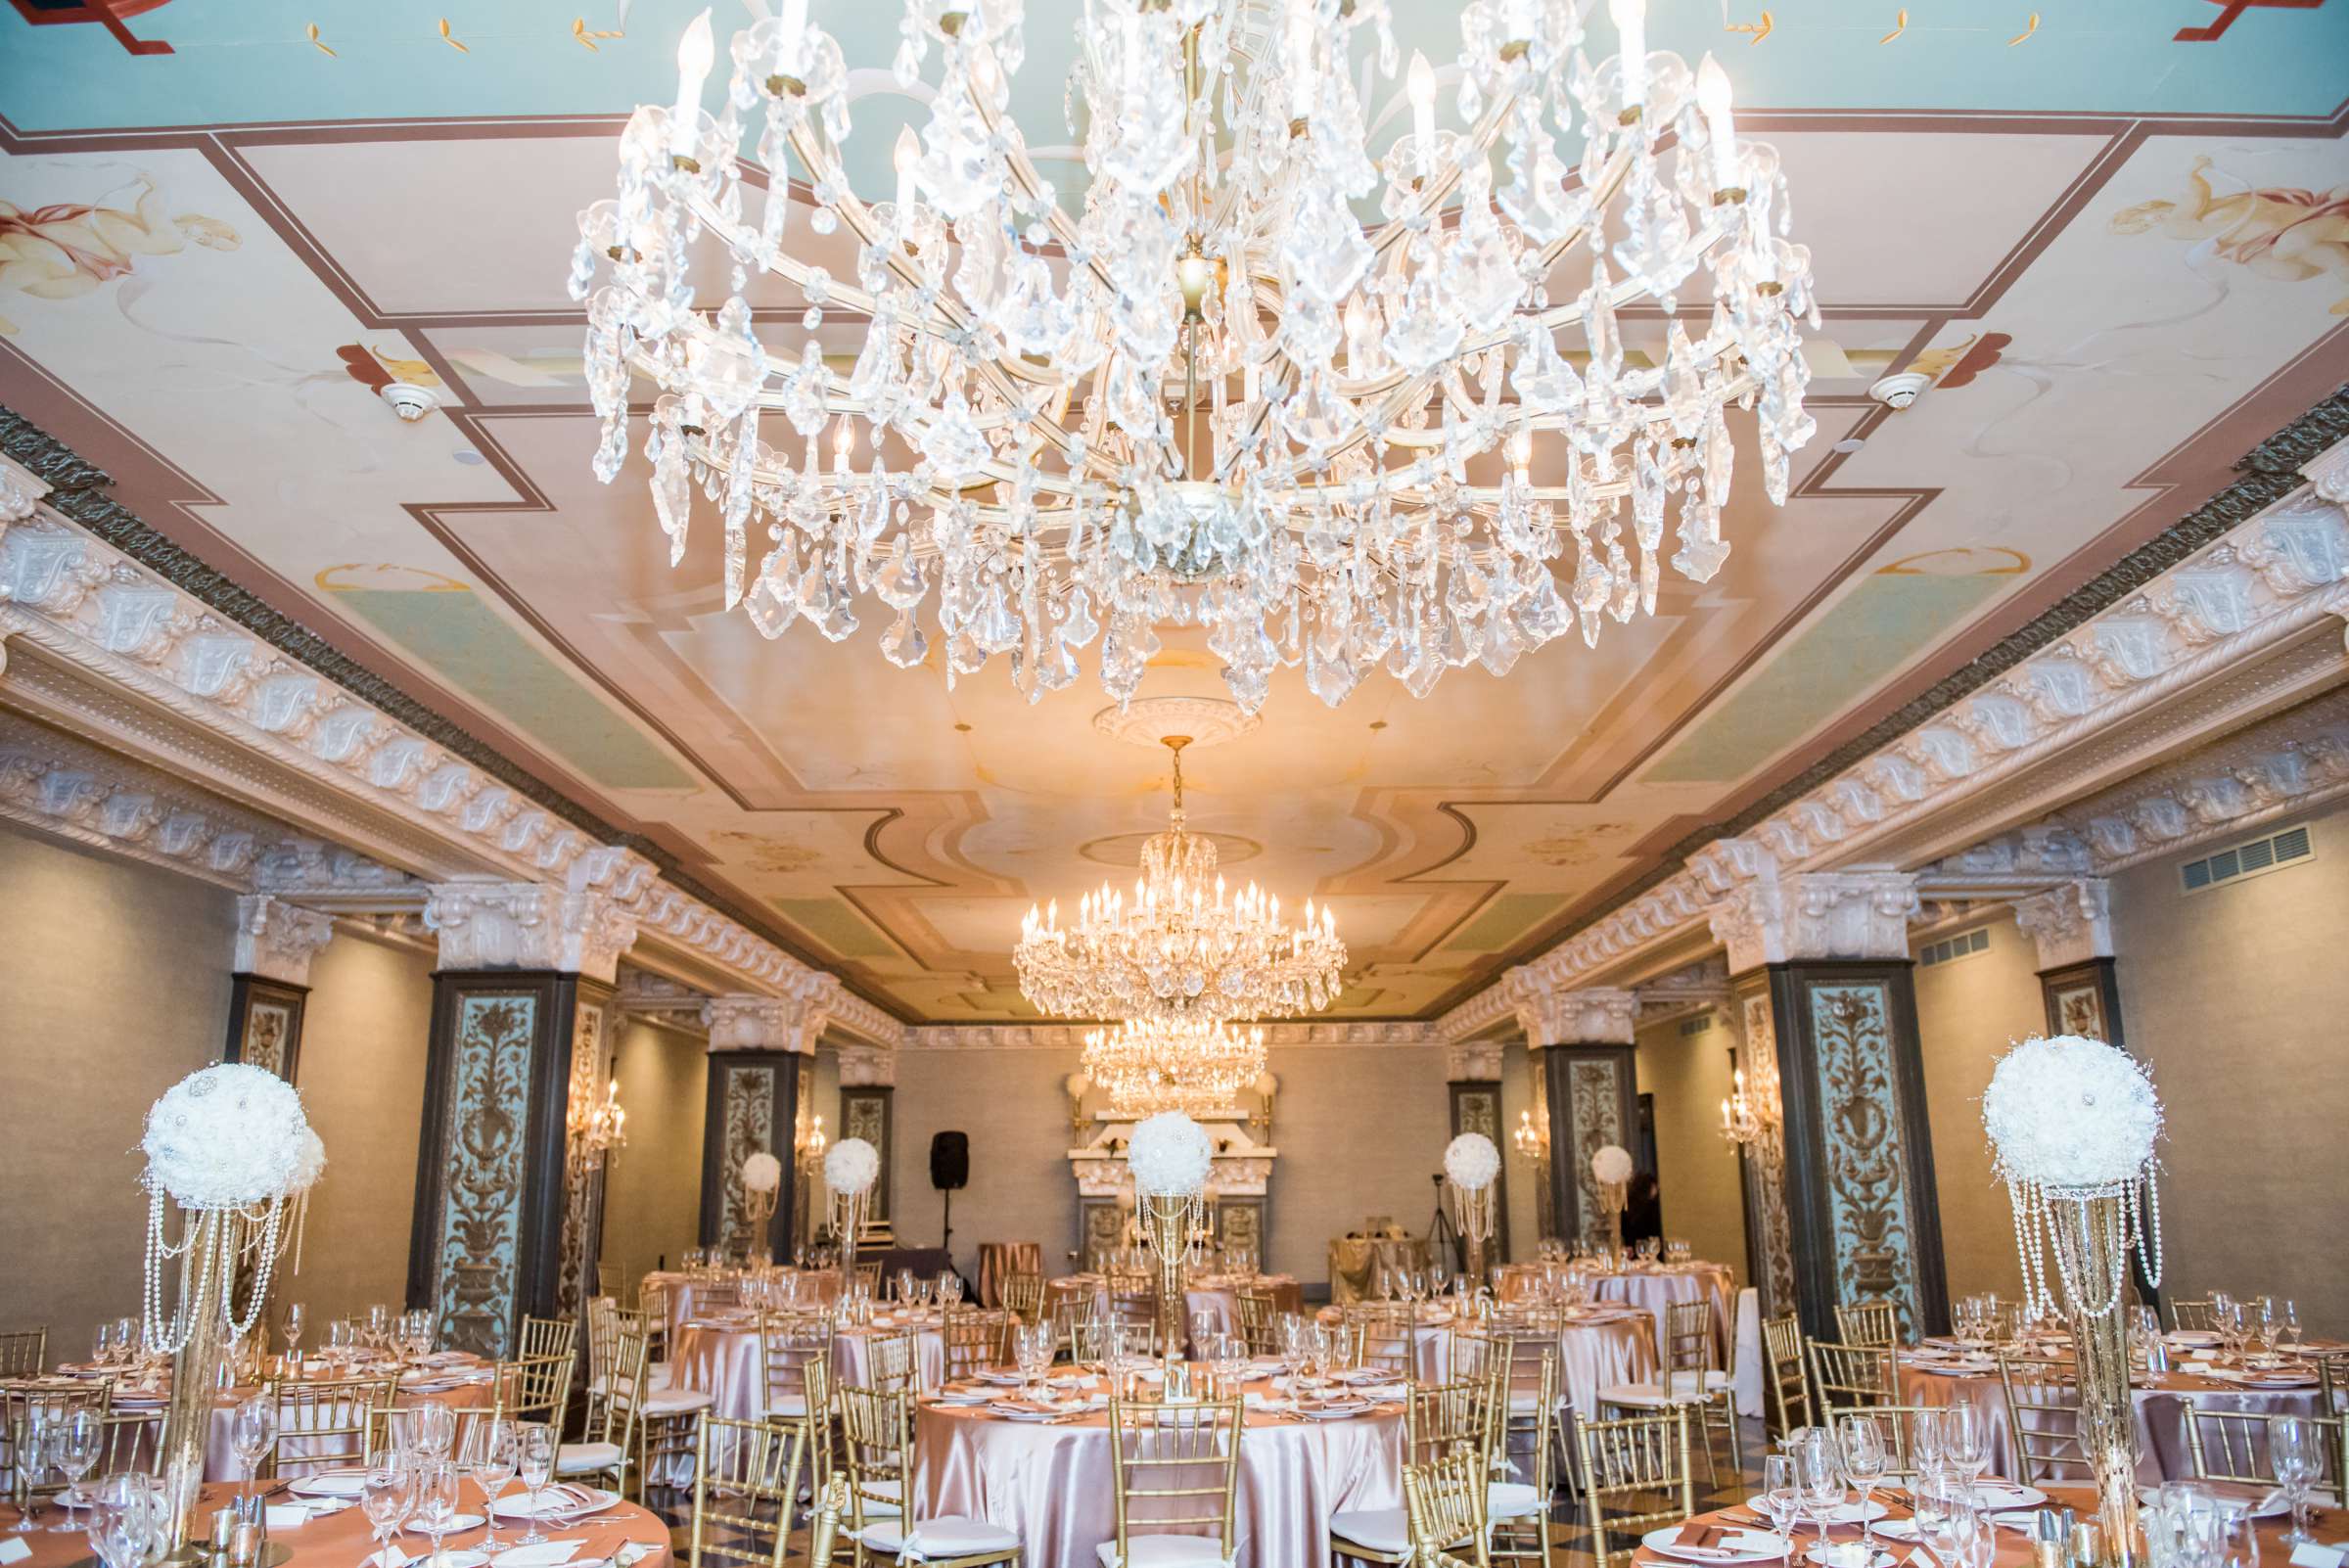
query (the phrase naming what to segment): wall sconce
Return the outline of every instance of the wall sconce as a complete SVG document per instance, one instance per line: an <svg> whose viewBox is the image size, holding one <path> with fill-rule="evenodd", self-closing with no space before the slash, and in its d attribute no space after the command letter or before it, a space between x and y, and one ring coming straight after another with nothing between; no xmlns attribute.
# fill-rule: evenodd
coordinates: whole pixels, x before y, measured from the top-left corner
<svg viewBox="0 0 2349 1568"><path fill-rule="evenodd" d="M1721 1102L1721 1135L1727 1140L1742 1148L1759 1140L1766 1132L1766 1126L1749 1101L1744 1088L1742 1069L1733 1072L1733 1095Z"/></svg>
<svg viewBox="0 0 2349 1568"><path fill-rule="evenodd" d="M625 1144L624 1125L626 1113L619 1102L620 1086L615 1077L608 1082L606 1096L600 1102L592 1103L578 1120L576 1131L581 1146L591 1155L608 1155Z"/></svg>
<svg viewBox="0 0 2349 1568"><path fill-rule="evenodd" d="M1259 1075L1252 1086L1260 1098L1260 1108L1248 1117L1247 1124L1252 1135L1265 1144L1270 1142L1275 1100L1280 1084L1275 1075L1267 1071Z"/></svg>
<svg viewBox="0 0 2349 1568"><path fill-rule="evenodd" d="M1073 1141L1082 1141L1089 1122L1083 1111L1084 1096L1091 1086L1091 1081L1084 1072L1070 1074L1064 1081L1064 1089L1068 1096L1070 1123Z"/></svg>
<svg viewBox="0 0 2349 1568"><path fill-rule="evenodd" d="M821 1167L827 1147L827 1138L823 1129L823 1119L820 1113L812 1116L810 1126L799 1140L796 1152L800 1163L806 1170L814 1171Z"/></svg>
<svg viewBox="0 0 2349 1568"><path fill-rule="evenodd" d="M1532 1110L1521 1110L1520 1123L1512 1131L1511 1140L1517 1154L1528 1161L1538 1161L1545 1157L1548 1141L1545 1130L1535 1123Z"/></svg>

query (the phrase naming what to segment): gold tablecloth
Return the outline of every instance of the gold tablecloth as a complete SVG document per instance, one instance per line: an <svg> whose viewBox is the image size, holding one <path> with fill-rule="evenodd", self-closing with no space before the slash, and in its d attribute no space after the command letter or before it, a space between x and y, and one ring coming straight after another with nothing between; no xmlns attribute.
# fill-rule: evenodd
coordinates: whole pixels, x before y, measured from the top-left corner
<svg viewBox="0 0 2349 1568"><path fill-rule="evenodd" d="M1407 1237L1400 1239L1348 1237L1333 1239L1329 1245L1329 1282L1333 1305L1383 1298L1383 1281L1395 1269L1427 1268L1434 1259L1432 1250L1425 1238Z"/></svg>

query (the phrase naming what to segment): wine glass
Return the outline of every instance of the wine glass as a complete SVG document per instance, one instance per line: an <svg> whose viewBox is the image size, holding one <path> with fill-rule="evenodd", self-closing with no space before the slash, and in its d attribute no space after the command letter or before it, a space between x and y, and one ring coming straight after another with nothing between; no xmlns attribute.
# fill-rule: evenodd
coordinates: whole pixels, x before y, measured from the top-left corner
<svg viewBox="0 0 2349 1568"><path fill-rule="evenodd" d="M21 1472L16 1481L24 1500L19 1519L10 1529L12 1533L31 1533L41 1529L37 1522L37 1514L45 1499L37 1489L45 1477L54 1449L50 1428L61 1412L55 1406L34 1403L27 1408L19 1434L17 1467Z"/></svg>
<svg viewBox="0 0 2349 1568"><path fill-rule="evenodd" d="M299 1363L299 1348L306 1323L305 1306L299 1302L289 1302L285 1308L283 1333L288 1361Z"/></svg>
<svg viewBox="0 0 2349 1568"><path fill-rule="evenodd" d="M1791 1550L1791 1533L1801 1515L1802 1496L1794 1458L1786 1453L1765 1454L1760 1490L1755 1499L1756 1504L1770 1521L1775 1534L1788 1542Z"/></svg>
<svg viewBox="0 0 2349 1568"><path fill-rule="evenodd" d="M526 1545L540 1545L547 1539L540 1528L538 1495L553 1477L557 1449L554 1431L547 1423L530 1421L520 1426L518 1436L518 1472L527 1490L529 1499L530 1529L518 1544Z"/></svg>
<svg viewBox="0 0 2349 1568"><path fill-rule="evenodd" d="M443 1458L434 1458L419 1466L413 1515L414 1521L432 1542L432 1561L437 1564L442 1560L442 1539L453 1530L458 1516L458 1468Z"/></svg>
<svg viewBox="0 0 2349 1568"><path fill-rule="evenodd" d="M140 1568L159 1552L164 1522L161 1497L142 1475L124 1474L107 1478L97 1490L93 1519L89 1531L89 1542L107 1568Z"/></svg>
<svg viewBox="0 0 2349 1568"><path fill-rule="evenodd" d="M361 1505L378 1549L374 1561L382 1563L388 1546L409 1512L414 1500L414 1472L403 1464L388 1463L371 1467L362 1478Z"/></svg>
<svg viewBox="0 0 2349 1568"><path fill-rule="evenodd" d="M1942 1417L1945 1453L1950 1467L1963 1478L1969 1491L1989 1466L1989 1420L1981 1406L1962 1400L1944 1407Z"/></svg>
<svg viewBox="0 0 2349 1568"><path fill-rule="evenodd" d="M240 1402L233 1411L231 1426L231 1448L245 1470L249 1486L257 1479L258 1465L274 1446L278 1435L279 1413L274 1398L265 1390Z"/></svg>
<svg viewBox="0 0 2349 1568"><path fill-rule="evenodd" d="M1872 1492L1885 1476L1888 1460L1883 1431L1872 1414L1853 1413L1840 1417L1837 1430L1837 1443L1844 1477L1860 1494L1865 1560L1872 1563L1874 1550L1869 1503Z"/></svg>
<svg viewBox="0 0 2349 1568"><path fill-rule="evenodd" d="M50 1424L53 1463L64 1474L69 1488L60 1498L61 1504L81 1501L80 1484L97 1462L104 1441L104 1422L96 1410L84 1405L62 1412ZM82 1528L69 1517L51 1527L52 1533L72 1533Z"/></svg>
<svg viewBox="0 0 2349 1568"><path fill-rule="evenodd" d="M1826 1536L1832 1512L1841 1503L1846 1486L1835 1435L1826 1428L1805 1428L1794 1439L1792 1453L1803 1501L1814 1517L1819 1531L1819 1558L1826 1559Z"/></svg>
<svg viewBox="0 0 2349 1568"><path fill-rule="evenodd" d="M2267 1422L2272 1466L2291 1511L2291 1530L2286 1542L2297 1548L2312 1540L2308 1527L2310 1488L2323 1467L2323 1440L2318 1427L2304 1417L2279 1415Z"/></svg>
<svg viewBox="0 0 2349 1568"><path fill-rule="evenodd" d="M444 1460L449 1458L455 1436L456 1418L453 1407L443 1403L426 1401L418 1404L411 1415L411 1442L419 1453L430 1460Z"/></svg>
<svg viewBox="0 0 2349 1568"><path fill-rule="evenodd" d="M484 1496L485 1531L482 1548L488 1555L495 1555L494 1501L515 1476L519 1457L514 1423L498 1417L476 1423L471 1435L469 1462L471 1476Z"/></svg>

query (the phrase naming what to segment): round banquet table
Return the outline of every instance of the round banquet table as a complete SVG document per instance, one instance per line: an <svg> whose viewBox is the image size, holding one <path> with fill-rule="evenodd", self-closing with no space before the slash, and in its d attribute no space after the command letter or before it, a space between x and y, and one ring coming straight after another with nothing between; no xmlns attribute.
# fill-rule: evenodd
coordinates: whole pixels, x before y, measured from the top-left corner
<svg viewBox="0 0 2349 1568"><path fill-rule="evenodd" d="M1066 1423L1018 1422L980 1408L924 1404L916 1417L917 1515L960 1514L995 1524L1020 1536L1026 1568L1098 1568L1097 1545L1115 1539L1115 1481L1107 1412L1097 1409ZM1327 1519L1343 1509L1396 1507L1402 1505L1403 1419L1400 1404L1387 1404L1340 1420L1302 1420L1259 1409L1248 1411L1236 1473L1234 1568L1330 1568ZM1247 1385L1259 1400L1272 1394L1269 1383Z"/></svg>
<svg viewBox="0 0 2349 1568"><path fill-rule="evenodd" d="M638 1300L642 1302L644 1293L658 1290L666 1293L668 1331L672 1334L697 1314L697 1294L716 1285L738 1301L744 1273L733 1269L715 1275L669 1270L647 1272L640 1283ZM837 1269L807 1270L782 1268L774 1272L799 1278L798 1299L805 1306L826 1306L838 1300L843 1291L843 1277Z"/></svg>
<svg viewBox="0 0 2349 1568"><path fill-rule="evenodd" d="M1727 1368L1733 1340L1733 1273L1727 1266L1699 1261L1681 1265L1632 1266L1618 1272L1587 1273L1596 1300L1622 1302L1641 1308L1651 1316L1658 1345L1664 1343L1669 1305L1704 1299L1712 1305L1719 1366Z"/></svg>
<svg viewBox="0 0 2349 1568"><path fill-rule="evenodd" d="M1561 1406L1594 1419L1599 1416L1598 1390L1612 1385L1653 1380L1659 1365L1646 1313L1620 1307L1570 1309L1557 1335ZM1523 1335L1528 1325L1504 1314L1489 1323L1456 1323L1449 1309L1423 1307L1416 1352L1417 1375L1421 1381L1440 1382L1449 1378L1453 1328ZM1325 1323L1341 1320L1340 1308L1322 1308L1317 1319Z"/></svg>
<svg viewBox="0 0 2349 1568"><path fill-rule="evenodd" d="M1386 1281L1397 1272L1428 1269L1435 1254L1427 1239L1418 1237L1347 1237L1331 1239L1328 1249L1328 1274L1332 1302L1339 1305L1376 1299L1386 1294Z"/></svg>
<svg viewBox="0 0 2349 1568"><path fill-rule="evenodd" d="M591 1565L626 1550L618 1560L628 1568L668 1568L669 1528L649 1510L622 1501L603 1511L567 1525L546 1524L551 1539L580 1541L575 1563ZM273 1526L270 1539L292 1552L285 1568L352 1568L374 1549L363 1509L354 1504L294 1526ZM31 1556L19 1560L22 1568L76 1568L93 1560L91 1543L83 1533L51 1533L45 1529L39 1534L0 1536L29 1545ZM208 1533L210 1514L227 1506L235 1488L207 1482L199 1496L192 1537ZM460 1510L481 1515L483 1495L468 1475L460 1480ZM495 1525L501 1548L511 1545L527 1526L523 1520L500 1518ZM443 1538L451 1550L478 1546L484 1533L480 1527ZM411 1532L399 1539L403 1548L418 1559L430 1554L427 1539ZM43 1511L42 1524L55 1524L61 1516L54 1502ZM0 1504L0 1517L15 1523L16 1509Z"/></svg>
<svg viewBox="0 0 2349 1568"><path fill-rule="evenodd" d="M2027 1568L2034 1560L2032 1540L2021 1530L2003 1528L1995 1530L1992 1568ZM2252 1521L2259 1551L2258 1560L2281 1565L2289 1559L2292 1549L2283 1542L2290 1522L2282 1515ZM2070 1507L2082 1520L2094 1520L2096 1506L2095 1492L2090 1488L2058 1485L2043 1488L2049 1495L2048 1507ZM2312 1509L2312 1531L2318 1540L2336 1540L2349 1525L2349 1511L2320 1506ZM1690 1522L1767 1530L1744 1506L1692 1514ZM1688 1568L1685 1564L1640 1545L1632 1554L1637 1568ZM1875 1499L1886 1504L1888 1518L1908 1518L1911 1512L1904 1503L1879 1492ZM1837 1526L1828 1531L1830 1541L1858 1541L1859 1526ZM1903 1548L1899 1555L1902 1563L1934 1561L1931 1551ZM2216 1484L2212 1490L2232 1499L2254 1499L2256 1492ZM1816 1537L1815 1527L1805 1522L1796 1531L1806 1552ZM1757 1568L1781 1568L1787 1558L1765 1559Z"/></svg>
<svg viewBox="0 0 2349 1568"><path fill-rule="evenodd" d="M674 1388L712 1393L714 1413L730 1419L760 1419L766 1404L759 1330L755 1317L704 1319L683 1325L673 1338L669 1364ZM936 1388L944 1375L944 1337L937 1314L861 1326L837 1328L834 1338L834 1375L839 1385L863 1386L870 1382L871 1342L878 1338L910 1332L915 1336L919 1383L924 1388Z"/></svg>
<svg viewBox="0 0 2349 1568"><path fill-rule="evenodd" d="M1001 1291L1004 1279L1021 1274L1040 1276L1043 1271L1041 1243L1031 1241L1016 1242L982 1242L978 1254L978 1297L980 1305L990 1308L1002 1307Z"/></svg>
<svg viewBox="0 0 2349 1568"><path fill-rule="evenodd" d="M1187 1340L1190 1323L1203 1316L1210 1321L1212 1333L1238 1333L1240 1329L1237 1302L1240 1289L1255 1288L1270 1292L1276 1313L1302 1313L1302 1286L1289 1274L1267 1274L1246 1278L1234 1275L1196 1275L1186 1280L1184 1327ZM1047 1282L1046 1310L1057 1317L1067 1303L1089 1297L1094 1314L1107 1313L1109 1294L1106 1278L1096 1272L1060 1277Z"/></svg>
<svg viewBox="0 0 2349 1568"><path fill-rule="evenodd" d="M2305 1383L2289 1387L2251 1387L2231 1379L2222 1368L2194 1370L2182 1367L2155 1375L2131 1390L2139 1480L2145 1485L2193 1476L2185 1428L2185 1408L2279 1415L2322 1414L2319 1377L2312 1363L2307 1370ZM1985 1371L1982 1360L1947 1361L1927 1352L1903 1352L1899 1383L1906 1403L1942 1407L1961 1401L1982 1407L1988 1419L1992 1469L2001 1474L2014 1474L2021 1460L2013 1450L2004 1389L1993 1360ZM2031 1417L2035 1432L2051 1417L2033 1410Z"/></svg>

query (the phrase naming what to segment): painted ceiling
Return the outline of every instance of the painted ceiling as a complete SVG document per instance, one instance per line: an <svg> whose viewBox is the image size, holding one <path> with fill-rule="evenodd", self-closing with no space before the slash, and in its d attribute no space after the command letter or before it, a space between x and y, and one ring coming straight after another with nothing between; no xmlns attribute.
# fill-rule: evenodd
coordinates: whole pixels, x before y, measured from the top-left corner
<svg viewBox="0 0 2349 1568"><path fill-rule="evenodd" d="M578 314L563 288L576 209L611 192L617 125L635 100L668 96L686 0L449 9L279 0L10 0L0 7L0 400L115 476L116 496L158 530L720 893L782 941L909 1020L1020 1018L1007 952L1029 903L1126 875L1166 809L1164 757L1111 734L1090 678L1031 708L996 667L948 688L940 669L891 667L866 631L834 645L801 627L772 644L721 608L714 527L671 571L637 468L609 488L593 482ZM1654 47L1720 54L1738 86L1741 127L1780 147L1826 319L1810 346L1819 430L1784 510L1762 502L1748 443L1723 574L1704 587L1668 579L1656 618L1530 654L1506 678L1456 669L1424 701L1381 680L1330 711L1285 671L1256 727L1189 759L1189 807L1236 874L1332 903L1356 958L1341 1016L1424 1017L1552 942L1691 835L1734 815L2150 538L2224 484L2232 461L2349 376L2349 0L1789 1L1655 3ZM1071 0L1030 0L1023 115L1032 140L1055 143ZM1221 699L1216 659L1173 632L1140 696ZM814 0L854 63L888 61L898 8ZM1444 59L1453 5L1397 0L1400 34ZM392 376L436 387L444 410L402 425L372 390ZM1935 378L1913 407L1891 414L1865 389L1897 367ZM772 333L790 348L798 301L776 296Z"/></svg>

